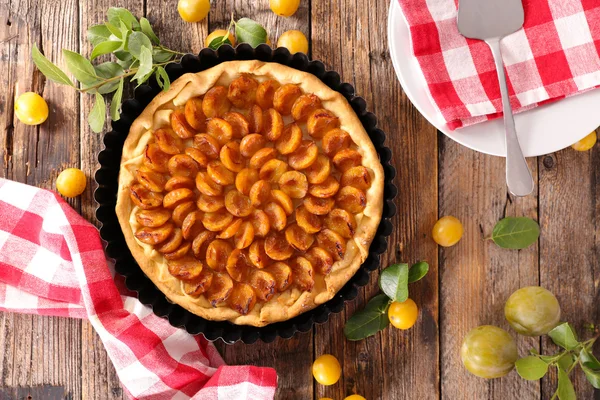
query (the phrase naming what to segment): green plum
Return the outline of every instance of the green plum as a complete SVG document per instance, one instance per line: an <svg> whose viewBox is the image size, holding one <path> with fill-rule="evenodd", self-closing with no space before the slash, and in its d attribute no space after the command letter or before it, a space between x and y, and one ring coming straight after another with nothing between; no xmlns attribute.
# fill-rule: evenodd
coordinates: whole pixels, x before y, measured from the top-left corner
<svg viewBox="0 0 600 400"><path fill-rule="evenodd" d="M537 336L546 334L555 327L557 326L560 321L561 310L558 302L556 298L551 292L544 288L537 286L531 286L522 288L516 291L510 296L505 305L505 317L515 331L522 335L531 336Z"/></svg>
<svg viewBox="0 0 600 400"><path fill-rule="evenodd" d="M508 332L498 327L489 325L484 325L473 329L468 333L463 342L461 348L461 355L462 361L467 370L476 376L488 379L501 377L509 373L513 369L518 356L517 347L515 342Z"/></svg>

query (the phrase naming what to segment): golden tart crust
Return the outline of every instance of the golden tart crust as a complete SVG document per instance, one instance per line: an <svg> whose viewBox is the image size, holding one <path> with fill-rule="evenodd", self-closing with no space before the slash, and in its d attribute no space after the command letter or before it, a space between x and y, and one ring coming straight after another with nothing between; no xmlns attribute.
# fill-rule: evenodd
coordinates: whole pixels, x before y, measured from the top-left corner
<svg viewBox="0 0 600 400"><path fill-rule="evenodd" d="M380 221L383 207L384 172L375 149L355 112L341 94L332 90L313 75L275 63L267 63L253 60L225 62L205 71L185 74L171 84L170 89L157 95L132 125L123 147L116 212L128 246L143 271L171 301L204 318L211 320L228 320L235 324L259 326L290 319L331 299L355 273L366 258ZM312 274L313 282L304 275L311 266L310 260L323 255L317 246L327 247L331 232L325 224L347 219L346 211L339 209L329 212L328 201L313 197L309 203L294 201L292 218L277 238L256 237L248 242L251 225L240 221L247 217L248 208L244 198L230 193L229 204L238 204L233 212L239 213L240 219L224 220L215 213L207 217L190 202L196 202L207 210L222 209L221 199L231 190L213 186L202 187L210 196L201 197L195 186L190 189L189 183L198 175L207 174L207 168L229 188L236 187L235 178L240 172L227 173L228 169L241 169L234 165L224 166L212 159L199 155L193 150L180 151L160 129L173 127L182 140L197 140L186 136L212 131L212 136L239 151L233 143L241 138L228 139L232 132L219 126L206 127L203 121L193 121L195 126L191 133L182 128L175 110L183 110L189 99L203 96L214 86L229 87L230 83L241 76L252 78L259 82L274 80L276 85L263 85L257 91L269 92L288 84L298 86L299 92L293 87L274 99L276 106L295 117L302 128L304 143L292 153L286 143L297 139L298 132L263 132L263 137L285 135L286 141L273 141L270 146L291 163L279 181L295 184L289 194L327 196L332 191L351 196L355 186L365 194L366 204L363 210L349 208L355 220L349 230L338 230L345 238L345 250L332 266L314 265ZM246 309L231 306L232 301L220 301L219 290L229 285L228 280L211 279L213 275L228 274L238 278L234 264L230 272L221 268L224 261L215 256L219 252L212 248L210 263L217 273L204 262L203 271L185 266L181 259L170 262L164 256L178 258L171 250L193 253L192 249L215 239L216 235L245 247L241 252L250 251L247 262L259 266L262 246L271 251L283 237L297 246L293 257L284 261L298 276L291 285L277 284L275 294L257 291L254 297L246 279L235 285L228 297L239 299L254 298ZM141 235L140 210L130 195L140 179L157 184L159 192L168 177L158 179L143 167L147 146L161 139L162 147L179 156L155 167L167 176L180 165L191 167L189 175L165 183L171 191L150 198L151 207L165 195L163 201L172 212L171 220L164 223L169 214L162 211L159 220L171 230L167 241L161 228L148 228ZM260 208L268 215L286 215L291 211L289 202L274 188L271 200L261 196L266 192L264 181L256 190L241 182L238 189L248 195L253 206L266 201ZM334 151L344 135L322 138L330 129L343 129L361 156L360 163L370 175L370 186L361 181L361 170L344 175L343 171L355 165L352 152ZM276 116L251 119L247 126L234 115L228 115L235 136L251 134L265 121ZM309 103L319 97L324 114L318 124L312 126L308 113L300 105L292 107L299 95L304 95L303 101ZM230 110L249 116L252 112L242 94ZM270 274L263 274L264 269L253 268L253 285L268 284ZM307 158L314 154L313 141L317 144L319 168L303 168ZM257 156L256 165L262 167L274 158L272 150L264 150ZM282 172L281 163L271 162L265 173L267 179ZM243 258L236 248L220 243L214 247ZM337 167L335 182L325 174L327 159L328 155L332 170ZM300 240L304 231L314 232L323 229L312 236L315 246L310 247L310 239ZM306 207L315 213L322 211L321 224L310 217ZM204 230L200 222L204 219L221 233ZM328 114L339 117L339 124L328 125ZM309 179L308 185L295 173L296 169ZM239 85L239 91L253 90L252 85ZM216 287L209 295L204 290L212 283ZM261 102L270 102L269 96L261 93ZM290 116L283 116L285 125L294 120ZM186 239L193 240L195 235L199 236L190 247ZM280 270L277 264L268 271ZM231 226L229 233L220 228ZM258 148L267 147L258 140ZM198 141L209 140L202 136Z"/></svg>

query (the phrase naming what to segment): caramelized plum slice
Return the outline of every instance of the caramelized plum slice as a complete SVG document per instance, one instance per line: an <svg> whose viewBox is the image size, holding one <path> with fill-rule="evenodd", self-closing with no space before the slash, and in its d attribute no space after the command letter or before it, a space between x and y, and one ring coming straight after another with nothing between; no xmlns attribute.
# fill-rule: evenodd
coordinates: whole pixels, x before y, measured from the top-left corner
<svg viewBox="0 0 600 400"><path fill-rule="evenodd" d="M286 126L283 131L281 136L277 140L275 144L276 149L282 154L287 155L297 150L300 146L302 142L303 133L299 126L295 122Z"/></svg>
<svg viewBox="0 0 600 400"><path fill-rule="evenodd" d="M290 266L292 270L293 280L296 285L301 291L308 292L312 291L314 284L314 272L313 267L310 262L304 257L297 257L291 261Z"/></svg>
<svg viewBox="0 0 600 400"><path fill-rule="evenodd" d="M172 214L172 218L176 225L180 227L182 226L184 221L188 214L196 210L196 206L193 201L187 201L177 205L174 209Z"/></svg>
<svg viewBox="0 0 600 400"><path fill-rule="evenodd" d="M264 109L268 109L273 107L273 98L276 91L280 86L279 82L275 80L267 80L260 83L257 89L256 94L256 101L259 106Z"/></svg>
<svg viewBox="0 0 600 400"><path fill-rule="evenodd" d="M371 185L371 177L368 169L362 165L360 166L352 167L346 170L342 175L340 182L343 188L345 186L351 186L363 190L367 190Z"/></svg>
<svg viewBox="0 0 600 400"><path fill-rule="evenodd" d="M235 180L235 185L237 190L245 195L249 195L252 185L259 180L259 174L257 170L249 168L244 168L236 175Z"/></svg>
<svg viewBox="0 0 600 400"><path fill-rule="evenodd" d="M339 207L353 214L357 214L363 212L366 206L367 202L366 194L361 190L351 186L342 187L336 197L336 201Z"/></svg>
<svg viewBox="0 0 600 400"><path fill-rule="evenodd" d="M228 242L224 240L217 240L212 241L206 248L206 264L212 269L216 271L221 272L225 271L225 270L229 256L233 250L233 246Z"/></svg>
<svg viewBox="0 0 600 400"><path fill-rule="evenodd" d="M352 141L348 133L341 129L337 128L331 130L326 133L322 139L322 148L325 154L332 158L338 151L349 148Z"/></svg>
<svg viewBox="0 0 600 400"><path fill-rule="evenodd" d="M204 229L202 222L203 213L200 211L193 211L188 214L184 220L181 228L184 239L189 240L193 240L197 235L201 233Z"/></svg>
<svg viewBox="0 0 600 400"><path fill-rule="evenodd" d="M168 193L164 196L163 205L165 208L172 209L176 208L180 204L187 202L193 201L195 198L194 192L189 189L185 188L180 188L182 189L177 189L172 191Z"/></svg>
<svg viewBox="0 0 600 400"><path fill-rule="evenodd" d="M203 231L193 240L192 245L192 251L194 255L197 259L204 260L206 259L206 254L208 246L215 238L215 233L208 231Z"/></svg>
<svg viewBox="0 0 600 400"><path fill-rule="evenodd" d="M236 249L244 249L248 247L252 244L255 235L253 226L251 222L246 221L242 223L239 229L236 233L234 239Z"/></svg>
<svg viewBox="0 0 600 400"><path fill-rule="evenodd" d="M183 142L180 137L178 137L172 129L168 128L162 128L155 131L154 134L156 142L161 150L166 153L172 155L179 154L183 149Z"/></svg>
<svg viewBox="0 0 600 400"><path fill-rule="evenodd" d="M325 109L317 109L310 114L307 121L307 128L309 135L316 139L321 139L327 132L340 126L340 122L338 117L330 111Z"/></svg>
<svg viewBox="0 0 600 400"><path fill-rule="evenodd" d="M255 236L258 237L265 237L269 233L270 229L270 220L266 212L262 210L254 210L251 215L249 220L252 224L254 228Z"/></svg>
<svg viewBox="0 0 600 400"><path fill-rule="evenodd" d="M240 153L245 157L249 158L253 156L256 152L264 147L266 143L266 139L261 135L256 133L253 133L246 136L241 140L240 145Z"/></svg>
<svg viewBox="0 0 600 400"><path fill-rule="evenodd" d="M152 143L148 145L147 144L144 155L143 164L150 169L160 173L164 173L168 172L168 166L167 166L170 156L162 151L156 143Z"/></svg>
<svg viewBox="0 0 600 400"><path fill-rule="evenodd" d="M194 189L195 185L193 178L189 177L181 176L174 176L167 181L165 185L165 190L170 192L174 190L183 188Z"/></svg>
<svg viewBox="0 0 600 400"><path fill-rule="evenodd" d="M249 196L251 203L254 207L259 207L265 204L270 198L271 190L271 186L269 182L262 179L253 184L250 191Z"/></svg>
<svg viewBox="0 0 600 400"><path fill-rule="evenodd" d="M180 259L167 261L167 264L170 274L179 279L187 281L191 281L197 279L200 275L203 269L203 266L201 262L195 259L190 257Z"/></svg>
<svg viewBox="0 0 600 400"><path fill-rule="evenodd" d="M275 287L278 292L282 292L286 290L290 286L292 282L292 271L290 267L287 263L281 261L272 264L265 269L267 271L273 276L276 282L276 286Z"/></svg>
<svg viewBox="0 0 600 400"><path fill-rule="evenodd" d="M206 229L212 232L219 232L226 228L233 220L233 216L226 212L221 211L219 212L207 213L203 216L202 221Z"/></svg>
<svg viewBox="0 0 600 400"><path fill-rule="evenodd" d="M315 197L322 198L329 198L335 195L338 191L340 186L338 181L333 176L329 176L326 180L321 183L310 186L308 190L309 194Z"/></svg>
<svg viewBox="0 0 600 400"><path fill-rule="evenodd" d="M171 157L168 162L168 169L171 176L176 176L195 177L199 170L199 166L194 160L193 158L186 154L178 154Z"/></svg>
<svg viewBox="0 0 600 400"><path fill-rule="evenodd" d="M259 149L257 152L254 153L249 162L249 167L255 169L259 169L266 163L270 160L275 159L277 154L276 150L273 148L268 147Z"/></svg>
<svg viewBox="0 0 600 400"><path fill-rule="evenodd" d="M344 172L353 167L361 165L362 157L358 151L351 149L342 149L335 154L332 161L336 168L343 173Z"/></svg>
<svg viewBox="0 0 600 400"><path fill-rule="evenodd" d="M296 211L296 222L305 232L310 233L315 233L321 230L322 224L320 217L308 211L308 209L304 206L300 206Z"/></svg>
<svg viewBox="0 0 600 400"><path fill-rule="evenodd" d="M201 193L198 198L196 203L199 210L206 212L215 212L220 210L225 207L224 198L221 196L207 196Z"/></svg>
<svg viewBox="0 0 600 400"><path fill-rule="evenodd" d="M187 281L183 283L183 288L185 293L193 297L198 297L207 291L210 287L213 281L214 273L208 269L204 268L196 279L192 281Z"/></svg>
<svg viewBox="0 0 600 400"><path fill-rule="evenodd" d="M245 162L240 152L240 144L237 142L229 142L221 148L220 155L220 159L223 164L230 170L235 172L239 172L244 168Z"/></svg>
<svg viewBox="0 0 600 400"><path fill-rule="evenodd" d="M254 270L250 275L248 283L254 290L259 300L266 301L270 300L274 296L276 283L275 278L271 274L266 271L262 270Z"/></svg>
<svg viewBox="0 0 600 400"><path fill-rule="evenodd" d="M282 207L286 215L288 216L292 214L294 210L294 205L292 199L284 192L281 190L275 189L271 191L271 197L275 203Z"/></svg>
<svg viewBox="0 0 600 400"><path fill-rule="evenodd" d="M303 173L296 171L289 171L282 174L279 183L281 190L285 192L289 197L298 199L302 198L306 195L308 188L308 182L306 177Z"/></svg>
<svg viewBox="0 0 600 400"><path fill-rule="evenodd" d="M163 195L159 193L150 191L145 187L139 183L136 183L130 186L130 197L134 204L140 208L146 210L155 209L161 206L163 202Z"/></svg>
<svg viewBox="0 0 600 400"><path fill-rule="evenodd" d="M313 94L304 94L297 98L291 109L291 114L295 121L303 122L306 121L310 114L323 106L319 97Z"/></svg>
<svg viewBox="0 0 600 400"><path fill-rule="evenodd" d="M315 271L323 275L328 275L331 271L334 262L333 258L330 253L323 249L317 246L313 246L306 252L304 256L309 260Z"/></svg>
<svg viewBox="0 0 600 400"><path fill-rule="evenodd" d="M229 297L228 296L227 302L231 308L238 312L239 314L244 315L248 314L254 307L256 303L256 295L254 291L250 285L243 283L238 283L234 285L234 286Z"/></svg>
<svg viewBox="0 0 600 400"><path fill-rule="evenodd" d="M221 147L218 141L213 137L207 134L203 133L194 136L193 142L193 146L199 150L210 159L218 159Z"/></svg>
<svg viewBox="0 0 600 400"><path fill-rule="evenodd" d="M168 221L171 216L171 212L169 210L163 209L146 210L140 209L136 214L136 219L139 224L146 227L158 227L164 225Z"/></svg>
<svg viewBox="0 0 600 400"><path fill-rule="evenodd" d="M243 222L244 222L243 219L239 218L235 218L226 228L222 230L220 234L216 236L219 239L228 239L234 237L241 227Z"/></svg>
<svg viewBox="0 0 600 400"><path fill-rule="evenodd" d="M323 229L317 234L316 238L318 246L329 252L333 256L335 260L343 260L346 250L346 240L333 230L327 229Z"/></svg>
<svg viewBox="0 0 600 400"><path fill-rule="evenodd" d="M210 178L216 183L222 186L232 185L235 181L235 177L234 173L227 168L222 162L217 160L214 160L208 163L207 169L207 173Z"/></svg>
<svg viewBox="0 0 600 400"><path fill-rule="evenodd" d="M256 94L258 86L258 82L253 78L246 75L242 75L234 80L230 84L227 96L228 100L237 108L248 108L254 104L256 100Z"/></svg>
<svg viewBox="0 0 600 400"><path fill-rule="evenodd" d="M264 240L256 240L250 245L249 250L248 257L250 261L256 268L262 269L270 264L271 260L267 255L264 249Z"/></svg>
<svg viewBox="0 0 600 400"><path fill-rule="evenodd" d="M311 213L317 215L324 215L330 212L334 207L336 201L332 198L320 198L312 196L308 196L304 199L303 203L307 210Z"/></svg>
<svg viewBox="0 0 600 400"><path fill-rule="evenodd" d="M156 228L147 227L143 227L136 232L135 236L140 242L151 245L156 245L161 243L167 240L172 233L174 228L173 224L168 223Z"/></svg>
<svg viewBox="0 0 600 400"><path fill-rule="evenodd" d="M238 282L245 280L249 270L250 270L251 266L246 254L239 249L233 249L229 256L227 261L226 268L228 273L232 279Z"/></svg>
<svg viewBox="0 0 600 400"><path fill-rule="evenodd" d="M210 118L207 123L207 133L211 136L217 140L220 145L223 145L227 143L232 139L233 133L233 128L228 122L223 119L219 118Z"/></svg>
<svg viewBox="0 0 600 400"><path fill-rule="evenodd" d="M350 214L345 209L336 208L329 213L325 218L324 222L326 227L334 231L343 237L349 239L353 237L356 231L357 225L354 215Z"/></svg>
<svg viewBox="0 0 600 400"><path fill-rule="evenodd" d="M226 301L232 291L233 287L233 282L231 278L226 274L222 273L214 274L211 285L207 290L205 294L206 299L210 302L213 307L216 307L217 305Z"/></svg>
<svg viewBox="0 0 600 400"><path fill-rule="evenodd" d="M303 140L298 148L288 156L288 162L291 167L297 170L305 169L309 167L317 161L318 155L318 148L315 143L311 140Z"/></svg>
<svg viewBox="0 0 600 400"><path fill-rule="evenodd" d="M252 206L250 198L244 195L236 190L231 190L225 194L225 206L227 210L233 215L237 217L245 217L249 215L252 211Z"/></svg>
<svg viewBox="0 0 600 400"><path fill-rule="evenodd" d="M184 111L180 110L174 110L170 116L171 127L176 134L178 136L182 139L187 139L193 137L196 132L194 130L188 123L185 116Z"/></svg>
<svg viewBox="0 0 600 400"><path fill-rule="evenodd" d="M273 108L283 115L290 115L293 106L297 99L302 95L302 91L297 85L293 84L284 84L275 91L273 98Z"/></svg>
<svg viewBox="0 0 600 400"><path fill-rule="evenodd" d="M204 132L206 129L206 117L202 109L203 100L199 97L195 97L188 100L185 105L184 112L186 120L191 127L200 132Z"/></svg>
<svg viewBox="0 0 600 400"><path fill-rule="evenodd" d="M282 115L275 109L271 108L263 112L263 133L265 138L270 141L275 141L281 137L284 127Z"/></svg>
<svg viewBox="0 0 600 400"><path fill-rule="evenodd" d="M207 172L201 170L196 176L196 186L199 191L203 194L210 196L218 196L222 195L223 191L223 187L217 183L211 178Z"/></svg>
<svg viewBox="0 0 600 400"><path fill-rule="evenodd" d="M309 167L304 171L310 184L319 184L323 182L330 176L331 172L331 166L329 158L323 154L319 154L315 162Z"/></svg>
<svg viewBox="0 0 600 400"><path fill-rule="evenodd" d="M175 228L166 242L165 242L156 250L162 253L170 253L176 250L181 245L183 241L183 237L181 229Z"/></svg>
<svg viewBox="0 0 600 400"><path fill-rule="evenodd" d="M271 259L279 261L287 260L293 255L294 251L293 247L288 243L284 235L280 233L276 232L272 232L265 238L265 252Z"/></svg>
<svg viewBox="0 0 600 400"><path fill-rule="evenodd" d="M204 168L208 165L209 159L209 157L200 150L194 147L189 147L184 150L185 154L192 158L198 165Z"/></svg>
<svg viewBox="0 0 600 400"><path fill-rule="evenodd" d="M250 109L247 115L250 126L250 132L253 133L258 133L256 134L262 133L264 124L263 119L263 111L260 106L254 104Z"/></svg>
<svg viewBox="0 0 600 400"><path fill-rule="evenodd" d="M189 242L183 242L175 251L168 253L166 253L163 255L165 259L170 260L175 260L183 258L189 253L191 247L191 243Z"/></svg>
<svg viewBox="0 0 600 400"><path fill-rule="evenodd" d="M302 228L296 224L291 224L286 228L285 233L285 237L287 241L291 246L300 251L304 252L310 248L314 241L314 236L308 233Z"/></svg>
<svg viewBox="0 0 600 400"><path fill-rule="evenodd" d="M231 125L232 129L232 137L235 138L240 139L250 133L250 125L247 119L243 114L236 112L229 112L223 115L223 119Z"/></svg>
<svg viewBox="0 0 600 400"><path fill-rule="evenodd" d="M269 203L265 206L264 211L267 215L270 222L270 227L277 231L280 231L284 229L287 223L287 219L286 214L283 208L279 205L275 203Z"/></svg>
<svg viewBox="0 0 600 400"><path fill-rule="evenodd" d="M277 159L273 159L268 161L261 167L260 172L260 179L263 180L277 183L282 174L287 171L287 164L283 161Z"/></svg>
<svg viewBox="0 0 600 400"><path fill-rule="evenodd" d="M136 171L136 178L139 183L150 191L159 193L163 191L165 186L166 180L165 176L146 167L142 166L141 168Z"/></svg>
<svg viewBox="0 0 600 400"><path fill-rule="evenodd" d="M219 117L225 114L231 108L231 104L227 97L227 88L220 86L215 86L206 92L202 104L202 108L203 112L207 118Z"/></svg>

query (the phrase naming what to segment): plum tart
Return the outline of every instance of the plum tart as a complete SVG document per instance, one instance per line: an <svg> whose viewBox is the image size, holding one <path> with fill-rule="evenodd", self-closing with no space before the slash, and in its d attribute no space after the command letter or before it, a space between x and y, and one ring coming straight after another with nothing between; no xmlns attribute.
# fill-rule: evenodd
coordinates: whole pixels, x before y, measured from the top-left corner
<svg viewBox="0 0 600 400"><path fill-rule="evenodd" d="M168 90L157 95L132 125L123 147L116 212L128 246L143 271L171 301L206 319L258 326L289 319L331 299L354 274L366 258L382 215L384 174L375 149L356 114L343 96L329 88L313 75L278 64L255 61L231 61L195 74L185 74L171 84Z"/></svg>

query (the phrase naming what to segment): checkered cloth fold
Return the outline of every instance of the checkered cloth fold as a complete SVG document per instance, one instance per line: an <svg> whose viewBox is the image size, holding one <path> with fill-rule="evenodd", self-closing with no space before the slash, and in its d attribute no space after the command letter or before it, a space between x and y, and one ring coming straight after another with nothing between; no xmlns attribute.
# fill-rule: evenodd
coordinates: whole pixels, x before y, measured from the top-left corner
<svg viewBox="0 0 600 400"><path fill-rule="evenodd" d="M190 335L183 330L172 327L167 320L158 317L134 297L128 296L121 282L107 263L97 229L81 217L58 195L49 191L6 180L0 178L0 310L27 313L82 318L88 318L103 342L125 389L132 398L148 400L153 399L253 400L272 399L277 385L277 375L273 369L248 366L226 366L214 346L202 337Z"/></svg>
<svg viewBox="0 0 600 400"><path fill-rule="evenodd" d="M524 0L525 21L522 29L504 38L500 44L505 66L511 103L514 112L519 112L600 86L600 0ZM409 25L413 50L427 83L430 94L450 129L454 129L499 117L502 113L501 97L494 62L489 48L483 41L467 39L459 34L456 21L458 0L398 0Z"/></svg>

